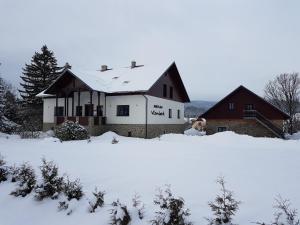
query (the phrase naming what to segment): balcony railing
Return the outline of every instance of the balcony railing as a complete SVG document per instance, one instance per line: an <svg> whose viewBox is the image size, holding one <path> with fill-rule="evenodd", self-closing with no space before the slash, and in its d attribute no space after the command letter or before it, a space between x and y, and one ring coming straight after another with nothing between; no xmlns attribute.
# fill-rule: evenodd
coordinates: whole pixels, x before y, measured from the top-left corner
<svg viewBox="0 0 300 225"><path fill-rule="evenodd" d="M56 125L60 125L61 124L67 120L75 122L78 122L80 125L85 126L94 126L105 125L106 123L106 117L92 116L74 116L70 117L62 116L55 116Z"/></svg>

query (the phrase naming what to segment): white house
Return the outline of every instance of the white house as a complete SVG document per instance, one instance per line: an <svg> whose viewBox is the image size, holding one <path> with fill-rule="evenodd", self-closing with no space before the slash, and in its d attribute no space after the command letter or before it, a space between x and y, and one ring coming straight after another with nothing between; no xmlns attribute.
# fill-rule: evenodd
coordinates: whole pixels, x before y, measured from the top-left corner
<svg viewBox="0 0 300 225"><path fill-rule="evenodd" d="M168 68L159 68L146 65L138 65L133 61L129 67L117 69L111 69L104 65L99 71L75 71L67 69L60 75L58 79L38 96L43 98L43 129L48 130L53 128L66 120L76 121L87 128L92 135L98 135L109 130L125 136L130 136L150 138L158 136L164 133L182 133L184 130L184 103L190 101L176 65L174 61Z"/></svg>

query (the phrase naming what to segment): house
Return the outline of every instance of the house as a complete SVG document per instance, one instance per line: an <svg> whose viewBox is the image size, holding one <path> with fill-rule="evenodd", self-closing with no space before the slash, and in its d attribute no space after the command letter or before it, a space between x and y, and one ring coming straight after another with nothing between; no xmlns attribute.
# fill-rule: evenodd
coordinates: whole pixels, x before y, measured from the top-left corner
<svg viewBox="0 0 300 225"><path fill-rule="evenodd" d="M211 134L229 130L241 134L246 134L257 137L276 137L283 138L284 136L283 129L284 121L289 119L288 115L271 104L248 89L243 86L240 86L199 117L199 118L205 118L207 122L206 129L207 134Z"/></svg>
<svg viewBox="0 0 300 225"><path fill-rule="evenodd" d="M190 101L176 65L174 61L168 68L139 65L133 60L130 66L122 68L116 69L103 65L99 71L76 71L69 69L65 69L58 79L38 96L43 98L43 131L51 129L67 120L76 121L80 124L86 127L91 135L98 135L108 131L113 131L121 135L139 137L150 138L158 136L165 133L183 133L184 129L184 103Z"/></svg>

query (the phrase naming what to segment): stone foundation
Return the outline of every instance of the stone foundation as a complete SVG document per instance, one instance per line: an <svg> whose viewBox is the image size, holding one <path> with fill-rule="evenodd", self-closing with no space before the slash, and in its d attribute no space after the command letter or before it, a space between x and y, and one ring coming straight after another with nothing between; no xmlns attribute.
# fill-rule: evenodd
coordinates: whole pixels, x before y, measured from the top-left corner
<svg viewBox="0 0 300 225"><path fill-rule="evenodd" d="M107 131L112 131L120 135L125 136L129 136L136 137L145 138L146 134L146 125L142 124L107 124L109 125L105 125L106 132ZM148 124L147 127L147 138L154 138L167 133L183 133L185 128L185 124Z"/></svg>
<svg viewBox="0 0 300 225"><path fill-rule="evenodd" d="M108 131L112 131L122 136L129 136L136 137L145 138L146 134L146 125L144 124L117 124L95 125L89 124L89 126L85 126L85 127L88 131L90 135L95 136L100 135ZM148 124L147 127L147 138L152 138L157 137L163 134L170 133L183 133L185 129L185 124ZM51 129L54 129L57 125L54 123L44 123L43 126L43 131L47 131Z"/></svg>
<svg viewBox="0 0 300 225"><path fill-rule="evenodd" d="M216 120L207 120L206 131L208 135L211 134L218 132L218 127L226 127L228 131L233 131L236 133L241 134L245 134L256 137L277 137L275 134L255 120L250 119L246 119L232 120L229 119L225 120L220 119ZM280 128L282 128L282 123L284 122L280 121L276 120L277 121L272 121L274 124Z"/></svg>

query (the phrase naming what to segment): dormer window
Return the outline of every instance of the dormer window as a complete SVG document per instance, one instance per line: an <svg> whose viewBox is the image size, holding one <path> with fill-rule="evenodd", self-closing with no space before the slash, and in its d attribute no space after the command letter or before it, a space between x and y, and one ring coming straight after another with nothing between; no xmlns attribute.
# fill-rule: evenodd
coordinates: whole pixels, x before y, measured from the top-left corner
<svg viewBox="0 0 300 225"><path fill-rule="evenodd" d="M235 109L235 104L233 103L229 103L229 105L228 106L230 111L236 110Z"/></svg>

